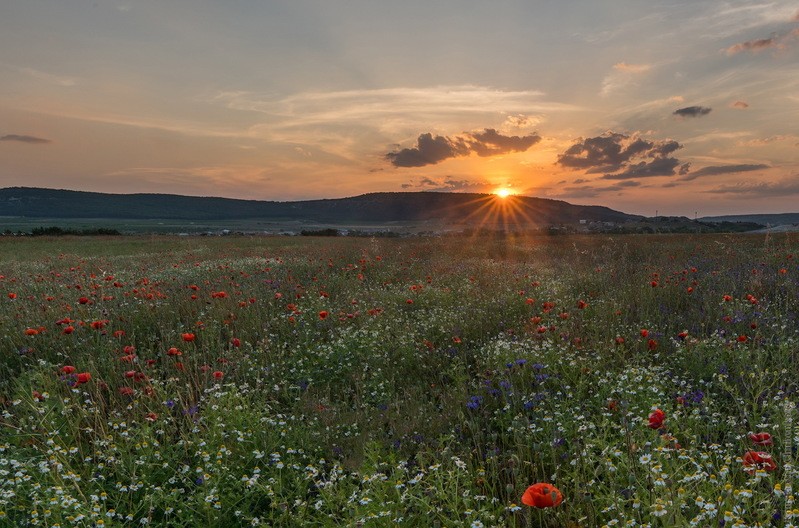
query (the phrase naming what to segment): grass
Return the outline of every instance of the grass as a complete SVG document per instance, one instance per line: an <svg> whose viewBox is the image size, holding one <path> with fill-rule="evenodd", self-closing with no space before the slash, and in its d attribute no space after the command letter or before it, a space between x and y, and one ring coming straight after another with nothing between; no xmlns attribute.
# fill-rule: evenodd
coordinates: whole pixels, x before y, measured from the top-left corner
<svg viewBox="0 0 799 528"><path fill-rule="evenodd" d="M788 235L695 235L376 239L327 238L165 237L1 239L0 255L0 526L552 526L794 526L799 512L792 493L797 484L796 361L799 350L799 237ZM563 504L540 510L520 503L527 486L547 482L562 491ZM769 433L771 445L756 445L749 434Z"/></svg>

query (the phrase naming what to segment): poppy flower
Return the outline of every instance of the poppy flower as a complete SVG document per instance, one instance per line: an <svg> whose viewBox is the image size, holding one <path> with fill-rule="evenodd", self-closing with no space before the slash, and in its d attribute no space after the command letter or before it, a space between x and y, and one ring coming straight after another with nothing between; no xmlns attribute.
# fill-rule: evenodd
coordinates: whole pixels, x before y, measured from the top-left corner
<svg viewBox="0 0 799 528"><path fill-rule="evenodd" d="M182 333L181 336L184 342L193 342L195 339L195 334L191 333Z"/></svg>
<svg viewBox="0 0 799 528"><path fill-rule="evenodd" d="M772 436L766 432L760 432L758 433L751 433L747 436L755 445L764 446L769 446L773 444Z"/></svg>
<svg viewBox="0 0 799 528"><path fill-rule="evenodd" d="M62 331L63 334L68 334L66 335L73 333L75 329L72 325L65 327Z"/></svg>
<svg viewBox="0 0 799 528"><path fill-rule="evenodd" d="M323 310L318 313L318 315L320 320L324 320L329 316L329 312L327 310Z"/></svg>
<svg viewBox="0 0 799 528"><path fill-rule="evenodd" d="M759 469L770 472L777 469L776 463L769 453L756 451L749 451L744 454L743 459L744 470L748 473L752 474Z"/></svg>
<svg viewBox="0 0 799 528"><path fill-rule="evenodd" d="M68 375L74 373L76 370L75 366L67 365L65 366L64 366L60 369L63 373Z"/></svg>
<svg viewBox="0 0 799 528"><path fill-rule="evenodd" d="M36 329L31 328L27 328L24 332L24 334L29 336L38 335L39 331Z"/></svg>
<svg viewBox="0 0 799 528"><path fill-rule="evenodd" d="M221 379L224 377L224 373L220 371L217 371L213 372L213 377L216 379Z"/></svg>
<svg viewBox="0 0 799 528"><path fill-rule="evenodd" d="M521 498L521 502L526 505L537 508L545 508L558 506L563 500L562 494L559 489L552 485L547 483L537 483L528 487Z"/></svg>
<svg viewBox="0 0 799 528"><path fill-rule="evenodd" d="M660 429L663 425L666 417L665 412L660 409L656 409L649 415L648 420L648 427L654 429Z"/></svg>
<svg viewBox="0 0 799 528"><path fill-rule="evenodd" d="M82 384L87 383L91 380L92 376L89 372L85 372L77 374L76 379L77 384Z"/></svg>
<svg viewBox="0 0 799 528"><path fill-rule="evenodd" d="M178 356L182 355L182 353L179 349L175 347L168 348L167 355L174 356Z"/></svg>
<svg viewBox="0 0 799 528"><path fill-rule="evenodd" d="M9 293L8 294L8 298L13 300L17 298L17 294L12 292L11 292Z"/></svg>

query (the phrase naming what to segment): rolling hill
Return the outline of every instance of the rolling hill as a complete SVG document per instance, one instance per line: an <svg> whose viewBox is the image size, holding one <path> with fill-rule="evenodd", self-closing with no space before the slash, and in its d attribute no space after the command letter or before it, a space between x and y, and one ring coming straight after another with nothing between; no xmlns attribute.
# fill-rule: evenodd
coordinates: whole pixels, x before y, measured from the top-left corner
<svg viewBox="0 0 799 528"><path fill-rule="evenodd" d="M163 194L117 194L21 187L0 188L0 217L47 218L161 219L195 221L250 219L298 220L342 224L356 222L403 222L436 221L469 225L490 224L515 224L529 226L544 226L575 223L581 221L622 223L643 218L599 206L582 206L556 200L517 196L502 199L492 195L463 193L417 192L373 193L347 198L286 202L186 196Z"/></svg>

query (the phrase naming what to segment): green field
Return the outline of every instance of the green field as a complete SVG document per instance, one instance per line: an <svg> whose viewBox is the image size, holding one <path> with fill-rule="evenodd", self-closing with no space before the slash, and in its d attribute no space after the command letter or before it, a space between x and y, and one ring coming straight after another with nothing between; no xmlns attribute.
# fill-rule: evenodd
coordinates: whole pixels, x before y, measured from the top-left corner
<svg viewBox="0 0 799 528"><path fill-rule="evenodd" d="M452 526L571 527L616 526L796 526L799 514L792 491L798 483L799 234L775 235L664 235L438 238L184 237L0 238L0 526ZM537 482L556 486L564 500L557 507L539 508L520 502L526 489Z"/></svg>

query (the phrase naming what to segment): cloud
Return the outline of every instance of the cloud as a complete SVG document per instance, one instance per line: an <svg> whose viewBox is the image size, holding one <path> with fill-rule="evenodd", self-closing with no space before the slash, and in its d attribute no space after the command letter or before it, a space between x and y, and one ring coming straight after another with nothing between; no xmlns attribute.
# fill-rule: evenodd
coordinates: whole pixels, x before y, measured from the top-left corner
<svg viewBox="0 0 799 528"><path fill-rule="evenodd" d="M759 139L754 139L746 141L742 141L738 143L740 146L753 147L760 147L776 142L791 141L795 142L795 146L799 146L799 137L792 135L776 135L768 137Z"/></svg>
<svg viewBox="0 0 799 528"><path fill-rule="evenodd" d="M649 71L651 68L651 66L647 64L629 64L624 62L620 62L613 66L614 70L625 72L634 73L641 73Z"/></svg>
<svg viewBox="0 0 799 528"><path fill-rule="evenodd" d="M626 180L612 185L602 186L589 185L571 186L567 186L559 189L559 192L554 196L573 198L590 198L598 196L604 193L621 193L627 189L641 186L640 182L632 180Z"/></svg>
<svg viewBox="0 0 799 528"><path fill-rule="evenodd" d="M733 184L723 185L703 192L714 194L725 194L735 198L756 198L783 197L787 195L799 195L799 175L792 178L774 182L744 182Z"/></svg>
<svg viewBox="0 0 799 528"><path fill-rule="evenodd" d="M51 143L51 140L32 136L12 134L11 134L0 137L0 141L13 141L26 143L33 144L44 144Z"/></svg>
<svg viewBox="0 0 799 528"><path fill-rule="evenodd" d="M742 172L747 172L771 168L769 165L761 164L739 164L736 165L706 166L679 179L682 181L692 181L700 177Z"/></svg>
<svg viewBox="0 0 799 528"><path fill-rule="evenodd" d="M635 83L636 76L648 72L652 67L647 64L630 64L623 62L613 65L613 71L604 77L602 84L602 88L600 94L603 96L608 96L613 92L626 87Z"/></svg>
<svg viewBox="0 0 799 528"><path fill-rule="evenodd" d="M712 110L712 108L699 106L690 106L673 111L673 114L682 117L700 117L709 114Z"/></svg>
<svg viewBox="0 0 799 528"><path fill-rule="evenodd" d="M411 182L400 185L404 189L412 189L424 191L443 192L475 192L480 193L491 192L497 185L482 181L472 181L465 179L456 179L452 176L448 176L441 180L435 180L426 177L421 179L416 183Z"/></svg>
<svg viewBox="0 0 799 528"><path fill-rule="evenodd" d="M624 180L633 178L674 175L680 163L677 159L669 156L683 146L673 140L650 141L636 136L630 136L619 133L609 132L603 135L582 140L568 148L564 153L559 155L556 163L566 168L584 170L586 174L605 173L602 179Z"/></svg>
<svg viewBox="0 0 799 528"><path fill-rule="evenodd" d="M741 109L745 109L749 107L749 104L744 101L738 100L730 104L731 109L732 108Z"/></svg>
<svg viewBox="0 0 799 528"><path fill-rule="evenodd" d="M487 128L480 132L465 133L459 137L434 136L430 133L421 134L417 139L417 146L410 148L406 148L386 154L386 158L396 167L418 167L435 164L450 158L465 156L475 152L480 157L485 157L514 152L523 152L542 139L539 135L533 134L526 136L505 136L499 133L494 129Z"/></svg>
<svg viewBox="0 0 799 528"><path fill-rule="evenodd" d="M670 176L675 174L675 170L680 164L679 160L675 158L665 157L663 158L657 158L649 162L643 161L629 165L623 172L612 174L605 174L601 179L614 180L625 180L634 178L664 176Z"/></svg>
<svg viewBox="0 0 799 528"><path fill-rule="evenodd" d="M773 35L769 38L759 39L755 39L735 44L725 49L728 56L731 56L746 52L757 54L765 50L771 49L778 50L785 50L799 35L799 29L795 29L787 33Z"/></svg>

